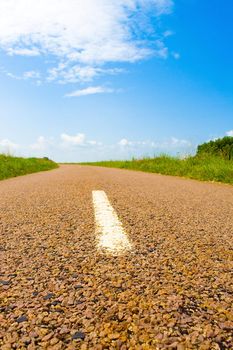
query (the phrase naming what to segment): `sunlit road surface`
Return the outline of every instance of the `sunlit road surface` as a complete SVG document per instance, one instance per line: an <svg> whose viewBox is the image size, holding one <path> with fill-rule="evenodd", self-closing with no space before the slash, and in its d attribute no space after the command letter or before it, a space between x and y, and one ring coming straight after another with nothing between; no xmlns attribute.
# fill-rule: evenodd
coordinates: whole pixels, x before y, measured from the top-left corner
<svg viewBox="0 0 233 350"><path fill-rule="evenodd" d="M232 235L233 231L233 187L225 185L204 183L172 177L121 170L67 165L53 171L25 176L0 182L0 349L122 349L179 349L233 349L232 283L233 253Z"/></svg>

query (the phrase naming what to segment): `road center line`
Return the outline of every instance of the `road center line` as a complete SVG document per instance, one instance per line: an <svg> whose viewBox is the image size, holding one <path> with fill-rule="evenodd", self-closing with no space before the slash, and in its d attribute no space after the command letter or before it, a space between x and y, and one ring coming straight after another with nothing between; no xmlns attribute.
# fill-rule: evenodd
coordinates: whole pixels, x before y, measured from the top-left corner
<svg viewBox="0 0 233 350"><path fill-rule="evenodd" d="M124 251L128 251L132 249L131 245L125 232L123 226L118 217L117 214L111 205L105 192L103 191L93 191L92 194L93 198L93 202L95 214L96 230L97 239L98 243L97 242L98 249L105 250L110 253L115 254L123 253Z"/></svg>

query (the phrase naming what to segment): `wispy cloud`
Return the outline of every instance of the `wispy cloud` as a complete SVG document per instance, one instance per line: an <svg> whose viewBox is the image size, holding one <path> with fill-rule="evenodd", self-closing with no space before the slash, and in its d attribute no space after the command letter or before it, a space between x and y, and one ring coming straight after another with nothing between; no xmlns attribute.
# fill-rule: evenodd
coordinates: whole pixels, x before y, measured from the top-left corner
<svg viewBox="0 0 233 350"><path fill-rule="evenodd" d="M3 152L9 153L14 152L14 151L19 149L19 145L15 143L8 139L0 139L0 151Z"/></svg>
<svg viewBox="0 0 233 350"><path fill-rule="evenodd" d="M161 150L172 150L182 148L189 148L193 147L192 143L189 141L184 139L180 139L173 137L169 139L161 142L151 141L150 140L136 141L129 140L125 138L121 139L118 143L119 146L123 147L140 148L144 147L145 148L149 148Z"/></svg>
<svg viewBox="0 0 233 350"><path fill-rule="evenodd" d="M137 150L137 149L166 150L174 150L184 148L192 148L193 144L189 141L184 139L180 139L173 137L169 139L161 141L145 140L129 140L126 138L121 139L120 141L115 144L105 144L99 141L91 139L84 133L78 133L74 134L62 133L59 138L53 137L48 138L43 136L38 137L35 143L29 146L31 150L38 151L43 151L47 150L53 146L54 148L58 148L62 145L62 148L88 147L102 146L106 148L105 149L114 147L115 148L119 147L123 149L131 148ZM14 147L20 147L12 143L8 140L1 140L0 145L6 145Z"/></svg>
<svg viewBox="0 0 233 350"><path fill-rule="evenodd" d="M118 144L119 145L124 147L133 145L133 142L128 140L128 139L123 138L123 139L120 140Z"/></svg>
<svg viewBox="0 0 233 350"><path fill-rule="evenodd" d="M167 144L173 146L181 146L188 147L186 146L191 147L192 145L192 143L188 140L184 139L180 139L173 137L171 139L167 141ZM166 141L164 144L166 145Z"/></svg>
<svg viewBox="0 0 233 350"><path fill-rule="evenodd" d="M168 57L169 53L169 51L164 42L160 39L156 40L157 49L156 53L157 57L159 57L165 59Z"/></svg>
<svg viewBox="0 0 233 350"><path fill-rule="evenodd" d="M30 144L30 149L31 149L35 151L43 151L48 149L53 143L53 138L47 138L43 136L39 136L35 143L31 145Z"/></svg>
<svg viewBox="0 0 233 350"><path fill-rule="evenodd" d="M7 47L6 50L8 55L11 56L16 56L14 55L22 56L26 56L33 57L41 55L39 49L35 47L27 48L22 48L18 47L18 48L11 47Z"/></svg>
<svg viewBox="0 0 233 350"><path fill-rule="evenodd" d="M180 53L176 52L172 52L171 54L174 59L179 60L181 56Z"/></svg>
<svg viewBox="0 0 233 350"><path fill-rule="evenodd" d="M124 138L122 139L118 142L119 147L120 146L127 147L133 146L132 147L138 146L136 147L141 146L152 146L153 143L150 141L131 141L125 138Z"/></svg>
<svg viewBox="0 0 233 350"><path fill-rule="evenodd" d="M4 74L5 74L12 79L19 80L31 80L35 82L39 85L41 82L41 76L40 72L36 71L29 71L23 72L23 74L21 76L13 74L13 73L3 70Z"/></svg>
<svg viewBox="0 0 233 350"><path fill-rule="evenodd" d="M83 81L90 80L100 74L112 74L111 70L107 69L105 65L109 63L130 62L141 60L151 55L156 55L162 58L167 58L168 50L163 41L164 36L156 32L153 23L155 18L172 12L173 0L58 0L39 0L9 0L0 0L0 48L12 56L41 56L46 61L46 57L52 55L57 62L56 66L48 69L48 77L49 81L62 80L66 82Z"/></svg>
<svg viewBox="0 0 233 350"><path fill-rule="evenodd" d="M229 130L231 131L227 131L226 134L228 136L229 136L233 137L233 130Z"/></svg>
<svg viewBox="0 0 233 350"><path fill-rule="evenodd" d="M166 30L163 34L164 37L166 38L174 35L174 32L170 30Z"/></svg>
<svg viewBox="0 0 233 350"><path fill-rule="evenodd" d="M23 78L26 79L40 79L41 76L39 72L37 71L26 71L25 73L24 71Z"/></svg>
<svg viewBox="0 0 233 350"><path fill-rule="evenodd" d="M115 75L124 72L124 70L119 68L111 68L111 69L96 67L89 65L85 66L75 65L70 66L70 63L61 63L56 67L54 67L48 70L47 82L51 82L56 81L61 84L72 83L78 83L82 82L83 83L92 81L95 78L106 74L111 75Z"/></svg>
<svg viewBox="0 0 233 350"><path fill-rule="evenodd" d="M151 155L163 153L174 154L178 153L183 154L188 154L194 151L195 147L190 141L173 137L166 140L132 140L125 138L122 139L118 142L110 144L106 143L90 138L86 134L81 132L72 134L65 132L59 135L51 137L39 136L32 145L23 144L19 145L6 138L4 139L0 139L0 152L15 154L16 151L20 151L20 154L24 156L37 156L41 157L48 156L53 159L63 159L78 160L80 155L85 162L85 158L89 159L91 153L98 160L110 158L115 159L121 157L123 160L132 156L139 157L145 155Z"/></svg>
<svg viewBox="0 0 233 350"><path fill-rule="evenodd" d="M90 87L83 89L74 91L65 95L65 97L80 97L90 95L101 94L112 93L115 91L112 89L100 86L95 86L97 87Z"/></svg>

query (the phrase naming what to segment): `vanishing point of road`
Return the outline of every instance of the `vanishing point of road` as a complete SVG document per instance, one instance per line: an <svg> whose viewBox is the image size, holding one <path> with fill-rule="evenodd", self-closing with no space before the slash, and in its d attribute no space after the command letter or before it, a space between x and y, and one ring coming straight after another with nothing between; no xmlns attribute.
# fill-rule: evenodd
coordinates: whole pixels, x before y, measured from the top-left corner
<svg viewBox="0 0 233 350"><path fill-rule="evenodd" d="M62 165L59 169L2 181L0 185L0 349L37 349L126 350L175 349L179 350L198 349L233 349L233 241L233 186L201 182L173 177L122 170L72 165Z"/></svg>

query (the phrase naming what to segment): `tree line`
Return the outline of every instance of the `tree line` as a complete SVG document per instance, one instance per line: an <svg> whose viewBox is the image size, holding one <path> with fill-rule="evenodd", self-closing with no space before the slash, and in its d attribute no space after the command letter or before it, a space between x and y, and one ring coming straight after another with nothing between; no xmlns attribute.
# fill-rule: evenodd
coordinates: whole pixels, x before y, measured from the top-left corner
<svg viewBox="0 0 233 350"><path fill-rule="evenodd" d="M206 155L218 156L227 160L233 160L233 137L227 136L216 140L207 142L202 144L198 146L197 151L197 156Z"/></svg>

